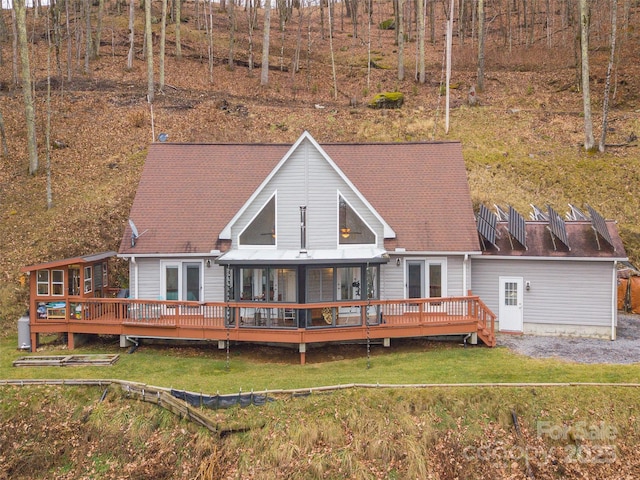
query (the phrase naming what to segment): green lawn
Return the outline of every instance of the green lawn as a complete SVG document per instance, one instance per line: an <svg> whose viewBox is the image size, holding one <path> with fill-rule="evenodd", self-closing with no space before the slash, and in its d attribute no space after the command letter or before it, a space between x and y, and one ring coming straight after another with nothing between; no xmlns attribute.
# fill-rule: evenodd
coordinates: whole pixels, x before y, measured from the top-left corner
<svg viewBox="0 0 640 480"><path fill-rule="evenodd" d="M0 340L0 379L60 379L69 378L129 380L153 385L207 393L224 393L303 388L354 383L385 384L462 383L530 383L577 382L637 383L640 379L640 365L583 365L551 359L533 359L515 354L503 347L489 348L482 346L463 347L457 343L423 342L424 347L400 348L400 342L392 343L392 347L372 346L369 361L364 345L354 345L350 347L362 355L318 362L319 349L307 353L307 365L300 365L297 351L277 351L278 355L261 351L259 356L241 347L231 346L228 358L225 350L218 350L216 345L191 347L143 346L130 355L127 349L120 349L115 342L95 344L76 349L72 353L121 353L116 365L105 367L12 367L12 361L19 357L30 354L18 350L16 336L9 336ZM61 355L71 353L67 350L50 347L36 355Z"/></svg>

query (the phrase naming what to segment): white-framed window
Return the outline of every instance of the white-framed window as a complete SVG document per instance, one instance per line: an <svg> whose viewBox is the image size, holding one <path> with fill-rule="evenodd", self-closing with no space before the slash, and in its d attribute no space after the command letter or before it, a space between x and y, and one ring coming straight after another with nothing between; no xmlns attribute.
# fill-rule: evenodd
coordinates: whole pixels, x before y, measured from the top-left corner
<svg viewBox="0 0 640 480"><path fill-rule="evenodd" d="M243 246L249 245L254 246L275 246L277 234L276 229L276 195L274 194L240 234L238 245Z"/></svg>
<svg viewBox="0 0 640 480"><path fill-rule="evenodd" d="M161 261L161 297L165 300L190 301L201 301L203 297L202 287L203 283L203 261Z"/></svg>
<svg viewBox="0 0 640 480"><path fill-rule="evenodd" d="M64 270L38 270L36 273L36 295L43 297L53 296L60 297L64 295Z"/></svg>
<svg viewBox="0 0 640 480"><path fill-rule="evenodd" d="M51 275L51 290L53 296L64 296L64 270L52 270Z"/></svg>
<svg viewBox="0 0 640 480"><path fill-rule="evenodd" d="M92 267L90 266L86 266L88 267L84 267L84 293L88 293L92 291L93 286L92 277Z"/></svg>
<svg viewBox="0 0 640 480"><path fill-rule="evenodd" d="M49 286L49 280L50 274L49 270L38 270L36 274L37 291L37 295L42 296L48 296L50 291Z"/></svg>
<svg viewBox="0 0 640 480"><path fill-rule="evenodd" d="M406 281L406 298L430 298L443 297L447 296L446 263L446 259L442 258L426 259L407 259L405 263L406 267L405 275Z"/></svg>
<svg viewBox="0 0 640 480"><path fill-rule="evenodd" d="M342 195L338 194L338 227L337 232L339 245L376 244L376 237L375 233L359 215L355 210Z"/></svg>

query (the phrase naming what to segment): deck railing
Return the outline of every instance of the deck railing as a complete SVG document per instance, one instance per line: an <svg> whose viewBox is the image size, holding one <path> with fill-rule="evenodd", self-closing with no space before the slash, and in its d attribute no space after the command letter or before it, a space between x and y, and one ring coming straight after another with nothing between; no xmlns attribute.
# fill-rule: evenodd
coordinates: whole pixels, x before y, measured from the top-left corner
<svg viewBox="0 0 640 480"><path fill-rule="evenodd" d="M194 327L214 329L237 328L282 328L286 329L384 325L389 327L452 322L475 321L479 326L493 332L495 316L477 296L391 300L362 300L310 303L303 304L259 301L249 302L199 302L97 298L77 300L70 298L60 301L39 303L36 307L38 314L31 319L33 324L100 322L115 324L131 324L173 327Z"/></svg>

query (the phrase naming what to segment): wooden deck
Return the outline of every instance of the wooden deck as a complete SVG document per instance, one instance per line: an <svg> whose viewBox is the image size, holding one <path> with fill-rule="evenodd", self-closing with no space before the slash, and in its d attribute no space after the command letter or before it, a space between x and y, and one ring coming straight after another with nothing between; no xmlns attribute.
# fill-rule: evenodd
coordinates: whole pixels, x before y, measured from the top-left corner
<svg viewBox="0 0 640 480"><path fill-rule="evenodd" d="M152 338L292 344L299 344L302 364L305 360L305 344L316 343L449 335L474 334L488 346L495 346L494 324L495 316L477 296L432 299L386 300L305 304L292 304L257 302L204 303L186 302L146 301L108 298L75 300L71 298L46 302L40 299L32 306L30 322L32 350L36 349L40 333L67 333L69 348L74 349L74 334L105 334L126 336L132 338Z"/></svg>

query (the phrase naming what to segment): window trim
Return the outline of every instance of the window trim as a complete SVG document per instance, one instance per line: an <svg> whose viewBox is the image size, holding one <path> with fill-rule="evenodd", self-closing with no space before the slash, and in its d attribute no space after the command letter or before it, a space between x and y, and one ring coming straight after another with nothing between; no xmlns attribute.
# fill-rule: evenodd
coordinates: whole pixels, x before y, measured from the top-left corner
<svg viewBox="0 0 640 480"><path fill-rule="evenodd" d="M51 285L51 296L64 296L65 288L65 271L61 269L52 269L50 277ZM55 280L56 273L60 273L61 278L60 282ZM60 293L56 293L56 286L60 286Z"/></svg>
<svg viewBox="0 0 640 480"><path fill-rule="evenodd" d="M421 289L421 298L442 298L448 296L447 257L420 257L414 258L410 257L406 257L404 263L404 293L405 299L413 298L408 296L409 284L408 286L409 278L408 273L409 265L412 264L420 263L422 268ZM441 297L431 297L430 292L430 266L438 264L441 266Z"/></svg>
<svg viewBox="0 0 640 480"><path fill-rule="evenodd" d="M42 269L36 271L36 296L49 296L50 292L50 282L51 274L49 269ZM46 281L41 281L39 277L41 273L43 273L46 272ZM46 293L41 293L39 286L46 286Z"/></svg>
<svg viewBox="0 0 640 480"><path fill-rule="evenodd" d="M84 275L83 280L83 290L85 294L93 291L93 266L89 265L84 267L83 272Z"/></svg>

